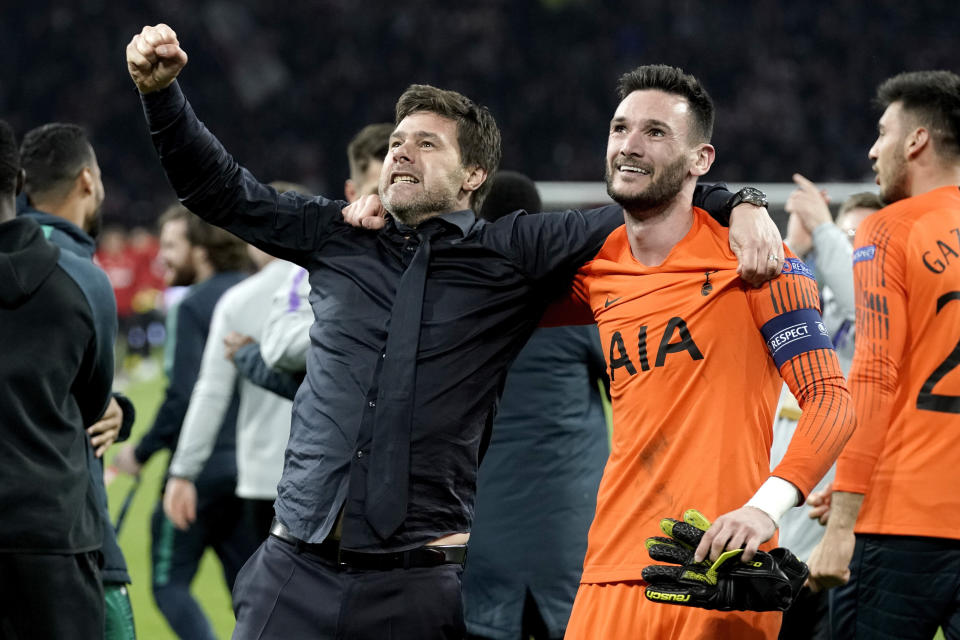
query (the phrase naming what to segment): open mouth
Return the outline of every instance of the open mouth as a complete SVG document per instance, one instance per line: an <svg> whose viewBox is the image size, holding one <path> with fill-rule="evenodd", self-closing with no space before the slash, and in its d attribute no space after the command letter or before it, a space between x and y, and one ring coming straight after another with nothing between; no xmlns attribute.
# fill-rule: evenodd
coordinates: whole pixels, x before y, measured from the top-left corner
<svg viewBox="0 0 960 640"><path fill-rule="evenodd" d="M621 165L617 168L620 173L632 173L642 175L650 175L651 171L647 169L637 166L633 165Z"/></svg>
<svg viewBox="0 0 960 640"><path fill-rule="evenodd" d="M415 177L407 174L394 174L391 179L391 184L404 183L414 184L418 184L419 180Z"/></svg>

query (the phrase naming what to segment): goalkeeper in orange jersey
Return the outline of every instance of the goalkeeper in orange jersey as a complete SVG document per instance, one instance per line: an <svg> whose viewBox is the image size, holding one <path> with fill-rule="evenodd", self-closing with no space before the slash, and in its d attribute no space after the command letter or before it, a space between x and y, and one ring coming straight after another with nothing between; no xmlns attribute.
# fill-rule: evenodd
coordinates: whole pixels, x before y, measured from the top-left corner
<svg viewBox="0 0 960 640"><path fill-rule="evenodd" d="M727 612L658 604L645 598L641 569L650 564L644 540L660 534L659 521L693 506L716 520L699 541L694 560L717 559L724 550L743 548L742 560L752 560L758 549L773 546L778 519L802 500L833 462L855 425L842 373L819 313L817 288L811 272L789 252L779 277L756 289L741 281L725 230L691 202L697 179L711 168L715 151L709 143L713 122L713 102L695 78L668 66L645 66L624 75L619 83L621 100L610 125L607 153L607 191L623 208L625 225L614 231L596 256L579 270L570 297L548 313L547 323L597 322L608 363L614 418L612 452L603 475L580 587L566 635L568 639L599 638L775 638L780 625L780 611ZM805 411L789 450L772 475L768 472L772 417L783 377Z"/></svg>

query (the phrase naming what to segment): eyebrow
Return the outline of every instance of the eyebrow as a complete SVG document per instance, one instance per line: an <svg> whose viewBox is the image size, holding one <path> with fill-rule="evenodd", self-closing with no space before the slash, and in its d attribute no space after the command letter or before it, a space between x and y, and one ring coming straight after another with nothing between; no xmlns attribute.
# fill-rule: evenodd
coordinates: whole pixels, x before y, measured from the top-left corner
<svg viewBox="0 0 960 640"><path fill-rule="evenodd" d="M672 127L665 122L655 119L646 119L641 121L642 127L656 127L671 131L672 131ZM616 116L611 121L611 125L628 123L628 119L623 116Z"/></svg>
<svg viewBox="0 0 960 640"><path fill-rule="evenodd" d="M441 138L437 134L427 131L414 131L409 134L410 137L418 138L422 139L427 138L438 140ZM407 137L403 132L399 132L395 131L395 132L391 134L390 139L392 140L396 138L403 138Z"/></svg>

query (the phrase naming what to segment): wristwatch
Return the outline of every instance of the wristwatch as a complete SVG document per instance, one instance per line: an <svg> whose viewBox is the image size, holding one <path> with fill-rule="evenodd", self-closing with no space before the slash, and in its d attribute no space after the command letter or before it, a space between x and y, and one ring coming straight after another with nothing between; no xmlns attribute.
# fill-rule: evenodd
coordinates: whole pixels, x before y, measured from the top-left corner
<svg viewBox="0 0 960 640"><path fill-rule="evenodd" d="M761 207L767 207L768 201L766 194L759 190L753 187L744 187L734 194L728 205L731 212L738 204L746 203Z"/></svg>

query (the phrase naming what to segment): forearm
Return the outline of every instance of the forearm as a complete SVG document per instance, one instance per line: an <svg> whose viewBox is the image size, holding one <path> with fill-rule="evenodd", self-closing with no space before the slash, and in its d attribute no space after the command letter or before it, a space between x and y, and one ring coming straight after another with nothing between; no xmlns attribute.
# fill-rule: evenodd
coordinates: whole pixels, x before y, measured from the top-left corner
<svg viewBox="0 0 960 640"><path fill-rule="evenodd" d="M727 188L726 183L721 182L712 184L698 183L694 192L693 205L707 211L710 215L724 226L729 226L732 202L734 195Z"/></svg>
<svg viewBox="0 0 960 640"><path fill-rule="evenodd" d="M238 373L254 384L281 396L293 400L303 379L303 375L296 375L276 370L269 367L261 356L259 346L255 342L240 348L234 356L234 360Z"/></svg>
<svg viewBox="0 0 960 640"><path fill-rule="evenodd" d="M873 472L884 446L890 422L890 415L896 389L880 375L879 366L873 371L864 369L855 365L851 378L851 384L855 393L855 407L857 412L859 425L838 459L836 478L834 482L834 490L864 494L868 489Z"/></svg>
<svg viewBox="0 0 960 640"><path fill-rule="evenodd" d="M267 366L287 372L302 372L306 366L306 355L310 345L309 330L313 322L313 311L308 304L305 308L283 313L269 319L265 328L260 346L259 352Z"/></svg>
<svg viewBox="0 0 960 640"><path fill-rule="evenodd" d="M113 392L113 397L121 407L122 415L122 423L117 437L116 442L124 442L129 438L136 415L135 407L130 399L124 395L118 392Z"/></svg>
<svg viewBox="0 0 960 640"><path fill-rule="evenodd" d="M816 272L819 285L829 287L833 293L839 309L844 317L853 320L855 304L852 259L852 247L843 231L831 222L822 224L815 228L812 235L813 246L816 252Z"/></svg>
<svg viewBox="0 0 960 640"><path fill-rule="evenodd" d="M822 349L799 355L781 366L781 373L798 402L802 411L795 433L782 460L773 471L773 475L789 480L806 496L830 468L856 428L856 421L851 398L834 352L829 349Z"/></svg>
<svg viewBox="0 0 960 640"><path fill-rule="evenodd" d="M827 526L827 532L853 531L865 494L859 493L833 490L831 495L830 514Z"/></svg>
<svg viewBox="0 0 960 640"><path fill-rule="evenodd" d="M279 194L269 186L263 184L237 163L217 139L199 120L177 84L173 82L168 88L141 96L144 110L154 144L170 183L185 206L209 222L222 227L273 255L297 262L304 260L307 253L313 251L326 233L326 226L340 213L343 203L321 199L309 199L293 194Z"/></svg>
<svg viewBox="0 0 960 640"><path fill-rule="evenodd" d="M187 408L188 397L184 397L177 389L172 389L173 385L171 384L158 411L153 424L149 431L143 436L134 449L134 454L138 463L145 464L153 454L165 448L174 449L179 435L180 427Z"/></svg>
<svg viewBox="0 0 960 640"><path fill-rule="evenodd" d="M219 430L232 398L233 385L224 391L217 380L216 389L202 388L200 380L190 402L170 465L170 475L195 480L202 470L213 450Z"/></svg>

